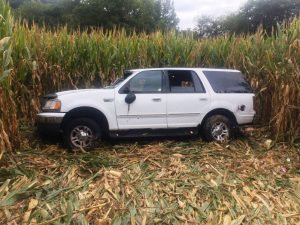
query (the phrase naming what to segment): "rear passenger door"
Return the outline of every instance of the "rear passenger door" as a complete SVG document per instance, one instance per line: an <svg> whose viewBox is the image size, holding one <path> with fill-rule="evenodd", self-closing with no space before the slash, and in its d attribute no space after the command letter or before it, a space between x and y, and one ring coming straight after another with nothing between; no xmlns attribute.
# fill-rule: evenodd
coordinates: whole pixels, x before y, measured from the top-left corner
<svg viewBox="0 0 300 225"><path fill-rule="evenodd" d="M199 125L203 116L203 113L210 103L210 96L206 91L197 73L191 70L166 70L165 73L167 77L167 120L168 128L195 127Z"/></svg>

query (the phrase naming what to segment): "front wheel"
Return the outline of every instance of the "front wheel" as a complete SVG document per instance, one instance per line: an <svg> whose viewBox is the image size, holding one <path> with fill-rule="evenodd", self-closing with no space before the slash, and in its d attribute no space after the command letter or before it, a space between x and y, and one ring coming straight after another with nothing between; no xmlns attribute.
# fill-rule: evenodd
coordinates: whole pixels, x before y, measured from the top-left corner
<svg viewBox="0 0 300 225"><path fill-rule="evenodd" d="M202 134L205 140L210 141L215 141L221 143L223 143L232 138L233 129L232 128L232 124L230 120L226 117L222 115L213 115L205 120L202 129Z"/></svg>
<svg viewBox="0 0 300 225"><path fill-rule="evenodd" d="M63 131L63 140L66 147L70 149L83 148L83 149L96 147L95 146L97 141L101 136L101 130L99 125L93 120L86 118L79 118L72 120L67 124L66 125L64 130Z"/></svg>

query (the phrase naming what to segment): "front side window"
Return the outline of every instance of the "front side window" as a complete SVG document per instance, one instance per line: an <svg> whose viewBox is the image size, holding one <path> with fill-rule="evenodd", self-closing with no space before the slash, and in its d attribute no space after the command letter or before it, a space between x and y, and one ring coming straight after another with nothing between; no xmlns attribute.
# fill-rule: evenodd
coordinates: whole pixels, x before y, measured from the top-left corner
<svg viewBox="0 0 300 225"><path fill-rule="evenodd" d="M204 93L205 91L201 82L199 78L196 73L192 71L178 70L169 70L171 71L167 71L168 75L169 85L170 90L168 91L171 93Z"/></svg>
<svg viewBox="0 0 300 225"><path fill-rule="evenodd" d="M129 89L131 91L135 93L161 93L162 91L162 71L144 71L138 74L130 80L127 86Z"/></svg>

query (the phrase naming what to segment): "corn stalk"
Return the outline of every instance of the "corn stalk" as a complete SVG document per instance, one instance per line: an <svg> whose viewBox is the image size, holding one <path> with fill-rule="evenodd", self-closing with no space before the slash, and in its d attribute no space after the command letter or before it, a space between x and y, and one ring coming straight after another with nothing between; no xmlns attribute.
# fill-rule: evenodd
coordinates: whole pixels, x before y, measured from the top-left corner
<svg viewBox="0 0 300 225"><path fill-rule="evenodd" d="M12 59L11 54L12 49L11 44L11 39L13 23L13 18L11 15L10 8L7 2L1 0L0 3L0 66L1 64L0 71L0 106L1 104L0 113L0 161L5 150L6 149L11 149L11 145L10 140L8 135L8 131L17 132L13 130L10 130L9 125L10 121L17 112L11 111L11 107L9 107L9 103L11 99L11 92L9 75L11 74ZM14 113L11 115L10 113Z"/></svg>
<svg viewBox="0 0 300 225"><path fill-rule="evenodd" d="M8 62L1 76L6 78L1 83L1 91L0 100L1 106L0 129L6 132L8 137L14 137L5 142L12 142L14 147L20 145L21 140L18 130L20 121L33 125L40 103L40 97L46 93L75 88L98 87L109 83L121 75L124 69L133 68L168 66L223 67L239 69L246 74L261 102L261 110L258 112L262 118L261 122L269 127L277 140L293 142L300 138L300 90L299 86L300 74L300 19L296 19L289 24L284 24L278 27L277 32L269 36L260 28L256 34L243 36L227 35L208 39L196 40L192 37L173 32L165 33L158 31L152 34L140 33L128 33L124 30L116 30L104 31L99 29L69 32L67 27L58 27L54 30L50 31L45 28L33 25L29 28L26 23L16 22L12 35L12 18L6 3L2 3L2 11L5 9L1 31L1 38L5 38L3 42L7 49L2 51L2 62ZM11 59L8 55L10 52L14 62L12 68ZM1 135L3 144L5 135ZM3 73L11 68L11 72Z"/></svg>

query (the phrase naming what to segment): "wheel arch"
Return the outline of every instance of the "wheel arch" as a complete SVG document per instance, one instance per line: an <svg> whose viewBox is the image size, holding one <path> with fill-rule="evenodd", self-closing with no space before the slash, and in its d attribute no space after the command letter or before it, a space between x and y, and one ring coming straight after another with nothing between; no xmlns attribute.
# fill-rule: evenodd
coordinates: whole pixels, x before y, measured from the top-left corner
<svg viewBox="0 0 300 225"><path fill-rule="evenodd" d="M227 109L223 108L217 108L219 109L215 109L207 113L201 122L201 124L199 124L200 129L208 118L214 115L222 115L227 117L232 123L233 127L236 127L238 125L237 120L233 112Z"/></svg>
<svg viewBox="0 0 300 225"><path fill-rule="evenodd" d="M91 107L77 107L67 112L63 119L61 126L62 131L63 130L67 123L72 120L78 118L87 118L95 120L101 127L104 134L107 134L109 129L109 124L107 119L105 115L99 110L95 108Z"/></svg>

